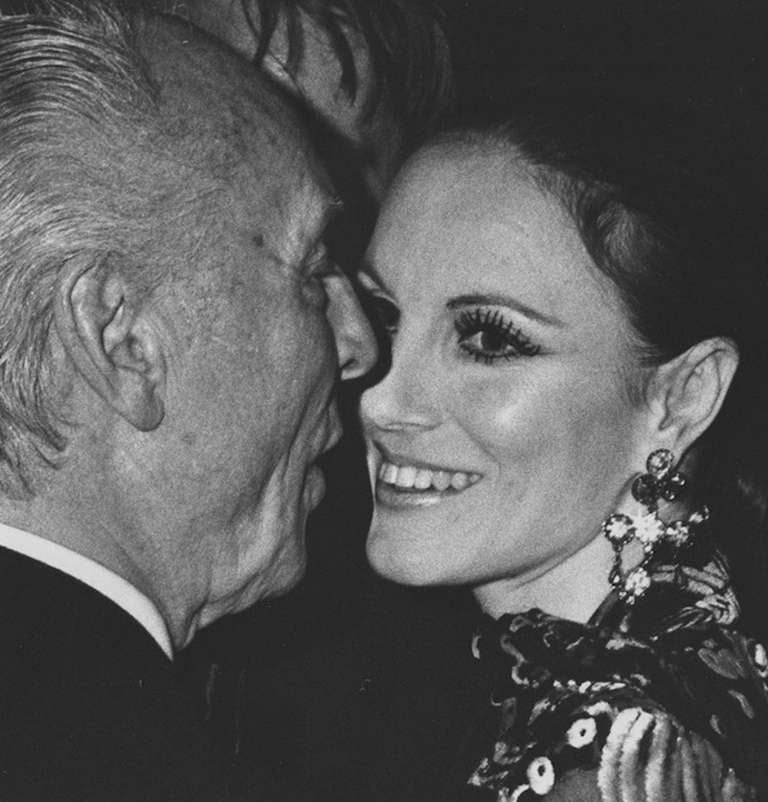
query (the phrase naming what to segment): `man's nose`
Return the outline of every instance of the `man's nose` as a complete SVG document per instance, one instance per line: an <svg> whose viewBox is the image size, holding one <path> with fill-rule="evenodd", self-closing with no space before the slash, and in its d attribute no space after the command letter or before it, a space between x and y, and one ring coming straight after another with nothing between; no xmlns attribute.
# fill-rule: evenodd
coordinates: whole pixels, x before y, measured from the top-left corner
<svg viewBox="0 0 768 802"><path fill-rule="evenodd" d="M364 375L374 367L378 358L378 349L373 331L348 278L340 272L327 279L327 289L329 300L327 315L334 333L342 380L353 379Z"/></svg>

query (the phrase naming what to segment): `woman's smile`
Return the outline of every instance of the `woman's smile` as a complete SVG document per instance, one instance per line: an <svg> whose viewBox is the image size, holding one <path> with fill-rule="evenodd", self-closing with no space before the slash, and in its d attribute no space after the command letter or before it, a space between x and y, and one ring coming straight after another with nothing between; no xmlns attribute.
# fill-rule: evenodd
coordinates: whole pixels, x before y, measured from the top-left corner
<svg viewBox="0 0 768 802"><path fill-rule="evenodd" d="M496 156L456 155L440 148L419 157L405 170L382 213L369 251L363 283L382 312L381 321L391 338L391 366L386 376L363 394L361 408L366 434L375 448L370 464L377 503L366 548L373 567L389 579L414 584L465 584L499 590L507 598L509 578L521 585L545 573L599 536L599 523L615 506L617 493L648 451L640 442L648 411L629 400L623 373L635 366L627 347L628 325L619 302L598 276L575 228L561 206ZM622 477L616 487L604 481L607 476ZM606 561L613 554L606 542Z"/></svg>
<svg viewBox="0 0 768 802"><path fill-rule="evenodd" d="M474 485L482 479L482 474L449 467L433 465L415 460L406 459L398 457L385 457L381 463L377 473L376 496L378 503L394 507L401 506L415 506L435 504L447 498L453 497Z"/></svg>

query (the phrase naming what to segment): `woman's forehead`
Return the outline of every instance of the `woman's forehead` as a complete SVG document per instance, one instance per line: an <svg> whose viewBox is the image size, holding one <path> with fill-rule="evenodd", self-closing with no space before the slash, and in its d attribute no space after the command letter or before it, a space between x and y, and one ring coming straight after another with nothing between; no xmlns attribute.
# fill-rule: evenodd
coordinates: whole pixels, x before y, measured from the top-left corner
<svg viewBox="0 0 768 802"><path fill-rule="evenodd" d="M493 254L495 258L514 260L517 255L537 252L551 260L570 262L588 259L575 224L558 199L535 184L527 173L505 158L481 152L456 152L452 150L430 150L412 160L404 170L384 208L376 237L390 246L402 251L417 246L417 252L425 250L472 255Z"/></svg>
<svg viewBox="0 0 768 802"><path fill-rule="evenodd" d="M595 265L581 239L576 224L558 198L543 189L509 157L488 152L440 148L419 155L405 168L382 214L369 254L369 262L384 284L406 305L418 298L440 307L449 296L472 294L510 296L544 316L590 327L602 316L601 310L616 323L626 317L615 286Z"/></svg>

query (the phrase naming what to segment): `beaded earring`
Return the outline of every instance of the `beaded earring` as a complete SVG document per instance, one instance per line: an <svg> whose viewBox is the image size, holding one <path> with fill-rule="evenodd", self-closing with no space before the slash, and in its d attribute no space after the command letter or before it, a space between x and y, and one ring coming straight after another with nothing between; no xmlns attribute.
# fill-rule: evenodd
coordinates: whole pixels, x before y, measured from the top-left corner
<svg viewBox="0 0 768 802"><path fill-rule="evenodd" d="M706 506L694 512L686 519L665 523L658 514L660 500L671 502L677 499L686 487L686 476L674 468L675 460L673 453L666 448L652 451L646 462L646 473L639 475L632 484L631 492L635 500L647 508L647 513L636 517L621 513L613 513L602 523L602 532L614 548L614 564L609 576L609 582L617 592L621 600L631 605L647 591L651 583L648 567L661 543L669 543L677 550L689 543L697 527L708 519L709 512ZM622 551L632 540L638 540L643 546L643 557L639 565L626 572L622 564Z"/></svg>

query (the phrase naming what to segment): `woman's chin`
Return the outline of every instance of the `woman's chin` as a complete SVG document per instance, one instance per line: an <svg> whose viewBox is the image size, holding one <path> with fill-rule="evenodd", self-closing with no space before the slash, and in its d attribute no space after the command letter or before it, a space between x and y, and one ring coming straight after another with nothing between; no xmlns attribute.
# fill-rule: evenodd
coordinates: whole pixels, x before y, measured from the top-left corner
<svg viewBox="0 0 768 802"><path fill-rule="evenodd" d="M368 562L378 575L390 581L407 586L420 587L461 584L461 581L452 579L441 564L439 557L433 553L415 552L407 544L399 543L385 534L371 532L365 545Z"/></svg>
<svg viewBox="0 0 768 802"><path fill-rule="evenodd" d="M366 554L369 564L377 574L383 578L401 584L412 585L420 583L413 581L409 571L403 570L403 567L397 559L392 560L392 555L388 553L388 550L380 548L376 541L369 536L366 546Z"/></svg>

